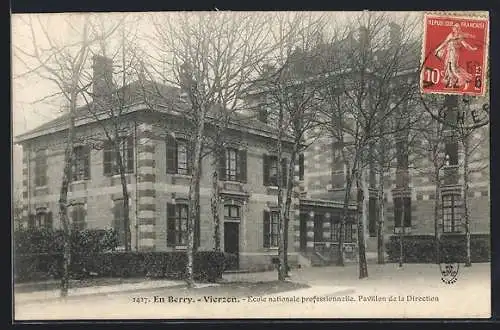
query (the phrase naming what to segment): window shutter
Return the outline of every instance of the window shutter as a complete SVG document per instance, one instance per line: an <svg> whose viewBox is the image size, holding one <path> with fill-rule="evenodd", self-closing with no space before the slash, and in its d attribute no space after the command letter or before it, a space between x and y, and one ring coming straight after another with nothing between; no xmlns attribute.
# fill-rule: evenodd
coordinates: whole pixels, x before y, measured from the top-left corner
<svg viewBox="0 0 500 330"><path fill-rule="evenodd" d="M29 214L28 223L28 227L29 229L33 229L35 226L35 215L33 214Z"/></svg>
<svg viewBox="0 0 500 330"><path fill-rule="evenodd" d="M288 175L287 170L287 160L286 158L282 158L282 172L281 174L282 178L282 182L283 188L286 188L287 184L287 179Z"/></svg>
<svg viewBox="0 0 500 330"><path fill-rule="evenodd" d="M103 175L108 176L112 175L112 148L111 143L110 141L106 141L104 142L103 155Z"/></svg>
<svg viewBox="0 0 500 330"><path fill-rule="evenodd" d="M166 139L166 157L167 173L172 174L178 173L177 172L177 142L173 137L169 136Z"/></svg>
<svg viewBox="0 0 500 330"><path fill-rule="evenodd" d="M411 198L409 197L405 197L404 200L404 223L404 227L411 227Z"/></svg>
<svg viewBox="0 0 500 330"><path fill-rule="evenodd" d="M220 148L218 153L219 159L219 178L221 181L225 181L226 179L226 149L222 148Z"/></svg>
<svg viewBox="0 0 500 330"><path fill-rule="evenodd" d="M84 179L90 179L90 148L89 146L85 146L84 149Z"/></svg>
<svg viewBox="0 0 500 330"><path fill-rule="evenodd" d="M302 153L300 154L299 155L299 180L304 180L304 154Z"/></svg>
<svg viewBox="0 0 500 330"><path fill-rule="evenodd" d="M175 204L167 203L167 246L175 246L176 244L176 225L175 227L176 221L176 209Z"/></svg>
<svg viewBox="0 0 500 330"><path fill-rule="evenodd" d="M127 169L126 167L128 173L133 173L134 171L134 142L133 135L129 135L131 136L128 136L126 141L127 145L127 152L126 163Z"/></svg>
<svg viewBox="0 0 500 330"><path fill-rule="evenodd" d="M45 223L46 228L50 230L51 229L53 228L53 213L49 211L46 216L46 225Z"/></svg>
<svg viewBox="0 0 500 330"><path fill-rule="evenodd" d="M247 182L247 150L240 150L239 153L239 162L240 170L239 175L240 173L240 179L239 177L240 182L245 183Z"/></svg>
<svg viewBox="0 0 500 330"><path fill-rule="evenodd" d="M269 159L267 154L264 154L263 157L263 182L264 186L268 186L269 184Z"/></svg>
<svg viewBox="0 0 500 330"><path fill-rule="evenodd" d="M269 248L270 246L271 226L270 219L270 215L269 211L265 211L264 209L263 218L263 247L265 248Z"/></svg>
<svg viewBox="0 0 500 330"><path fill-rule="evenodd" d="M398 197L399 198L394 198L394 215L395 227L401 227L402 206L402 199Z"/></svg>

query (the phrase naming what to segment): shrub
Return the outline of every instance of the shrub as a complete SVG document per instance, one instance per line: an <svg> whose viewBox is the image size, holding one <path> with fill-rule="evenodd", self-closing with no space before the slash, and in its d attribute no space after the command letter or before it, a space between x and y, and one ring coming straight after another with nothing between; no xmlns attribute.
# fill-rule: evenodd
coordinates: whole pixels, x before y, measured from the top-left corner
<svg viewBox="0 0 500 330"><path fill-rule="evenodd" d="M180 279L184 278L186 269L187 257L186 253L181 251L169 252L137 252L120 252L104 253L93 255L89 255L85 258L84 267L90 272L95 273L101 277L146 277L157 278ZM224 254L210 251L200 251L195 253L193 262L194 266L193 272L195 280L202 281L214 281L222 277L224 269Z"/></svg>
<svg viewBox="0 0 500 330"><path fill-rule="evenodd" d="M405 235L403 238L403 254L405 263L436 263L436 243L433 235ZM450 234L446 235L442 235L440 241L440 262L465 262L466 258L466 238L464 234ZM471 262L486 262L490 261L490 236L482 234L471 234ZM398 262L400 257L400 246L399 235L395 235L390 237L389 241L386 246L386 249L390 262Z"/></svg>
<svg viewBox="0 0 500 330"><path fill-rule="evenodd" d="M16 281L27 281L61 277L62 273L63 257L62 257L64 238L62 230L34 229L19 229L14 234L14 274ZM89 229L81 231L73 231L70 236L72 253L71 257L70 272L73 278L80 278L85 276L86 272L85 266L83 260L86 255L99 253L116 248L117 244L116 233L112 230Z"/></svg>

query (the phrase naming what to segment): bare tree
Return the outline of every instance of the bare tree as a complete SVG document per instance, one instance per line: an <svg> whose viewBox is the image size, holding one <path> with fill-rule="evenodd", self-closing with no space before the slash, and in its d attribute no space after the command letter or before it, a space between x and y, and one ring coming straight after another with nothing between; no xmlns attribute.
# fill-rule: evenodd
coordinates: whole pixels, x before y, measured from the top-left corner
<svg viewBox="0 0 500 330"><path fill-rule="evenodd" d="M185 13L181 14L156 16L153 19L155 35L152 41L158 52L151 56L150 74L157 77L161 80L180 87L185 94L188 106L181 114L192 127L194 133L190 134L193 156L195 160L202 158L202 148L208 141L207 124L215 129L215 141L211 135L212 142L220 141L221 133L227 125L228 120L239 106L238 97L252 76L253 68L263 57L266 42L264 37L266 29L262 29L262 22L247 13L236 14L228 13ZM193 240L193 220L195 216L194 190L200 179L199 162L194 161L189 189L188 249L187 282L192 284ZM212 210L216 231L215 236L220 236L220 216L217 211L220 200L220 193L218 189L218 174L214 172L212 178L213 187L212 198ZM212 144L215 160L221 149L214 149ZM220 239L216 237L216 249L219 244ZM223 109L218 114L216 109Z"/></svg>
<svg viewBox="0 0 500 330"><path fill-rule="evenodd" d="M295 169L300 153L308 146L305 142L307 133L312 133L312 129L318 125L317 117L319 102L317 94L321 84L320 72L316 71L314 65L320 61L322 36L325 20L321 15L297 13L291 14L278 13L273 20L277 23L272 35L275 51L269 60L262 64L259 69L260 77L255 81L264 100L260 105L269 108L271 113L267 114L269 124L275 127L278 133L277 144L278 164L277 175L279 219L278 252L280 263L278 270L278 280L284 280L288 275L288 235L291 207L295 183ZM290 151L290 160L283 156L285 149ZM309 134L308 139L309 145L314 139L313 134Z"/></svg>
<svg viewBox="0 0 500 330"><path fill-rule="evenodd" d="M335 140L347 170L343 214L340 227L339 239L338 264L343 266L343 234L348 215L348 208L351 198L351 191L354 181L360 189L365 185L363 172L373 160L369 151L374 145L376 140L396 133L394 126L384 124L394 117L395 113L404 107L416 89L414 77L404 74L404 70L411 64L411 54L414 50L410 32L414 27L414 22L407 20L387 31L387 15L378 13L364 13L355 17L348 27L348 36L337 41L334 55L347 59L341 63L337 61L330 61L331 72L328 76L328 88L324 89L325 108L323 113L327 117L325 128ZM364 224L359 211L360 202L358 197L358 248L360 267L360 279L368 276L366 263L364 229ZM407 129L412 121L408 120L398 130ZM358 31L358 37L353 36Z"/></svg>
<svg viewBox="0 0 500 330"><path fill-rule="evenodd" d="M58 92L48 97L62 96L68 105L67 119L68 123L67 136L64 157L64 167L59 199L59 216L63 228L64 238L63 261L63 273L61 281L61 296L66 297L68 293L69 283L69 268L71 256L70 233L70 227L67 212L67 196L69 183L72 177L73 153L73 147L75 139L75 114L78 98L82 93L81 79L86 59L89 53L89 47L95 41L89 30L89 15L71 15L65 20L70 32L75 35L76 41L72 42L56 40L47 29L48 22L44 22L39 16L34 19L30 14L27 19L19 18L30 29L31 49L27 50L19 47L15 47L14 55L26 66L27 70L22 76L33 74L45 80L54 83Z"/></svg>
<svg viewBox="0 0 500 330"><path fill-rule="evenodd" d="M123 228L125 252L131 250L130 212L129 203L130 197L127 184L128 184L126 175L133 170L133 164L129 161L132 152L127 140L133 134L127 114L127 108L133 100L134 92L129 84L132 80L138 76L140 62L137 57L134 41L137 31L131 30L137 19L133 17L121 16L118 20L109 22L109 18L105 20L101 17L90 25L91 30L98 40L97 46L92 48L94 70L91 76L86 74L86 80L93 82L84 89L82 96L85 101L88 114L102 129L104 137L90 136L83 136L82 141L99 149L104 149L105 175L119 174L122 190L123 223L119 233ZM110 49L110 37L109 28L111 24L113 31L120 32L116 39L120 40L116 49ZM117 68L115 59L119 58L119 63Z"/></svg>

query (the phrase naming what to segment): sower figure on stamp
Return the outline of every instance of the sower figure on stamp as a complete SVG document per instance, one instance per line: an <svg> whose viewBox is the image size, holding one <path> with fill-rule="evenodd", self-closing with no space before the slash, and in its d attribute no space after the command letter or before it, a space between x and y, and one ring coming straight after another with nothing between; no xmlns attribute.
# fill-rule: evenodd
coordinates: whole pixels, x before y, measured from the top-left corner
<svg viewBox="0 0 500 330"><path fill-rule="evenodd" d="M462 32L458 23L457 23L452 26L452 31L436 49L435 56L442 60L444 56L444 65L445 73L444 80L447 87L461 87L470 82L473 78L471 74L459 66L459 54L461 47L463 47L471 51L477 50L477 47L472 46L464 40L467 38L474 38L474 36L468 33Z"/></svg>

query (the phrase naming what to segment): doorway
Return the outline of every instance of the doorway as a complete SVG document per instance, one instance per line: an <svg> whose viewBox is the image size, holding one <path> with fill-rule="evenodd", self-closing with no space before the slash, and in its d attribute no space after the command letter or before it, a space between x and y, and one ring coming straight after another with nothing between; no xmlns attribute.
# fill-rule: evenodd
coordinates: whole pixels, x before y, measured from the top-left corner
<svg viewBox="0 0 500 330"><path fill-rule="evenodd" d="M224 252L229 255L226 261L226 270L235 270L239 269L239 222L224 222Z"/></svg>

